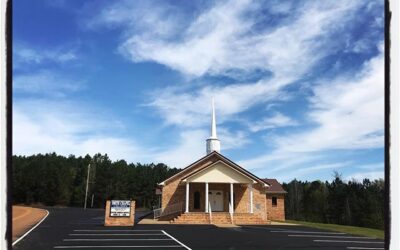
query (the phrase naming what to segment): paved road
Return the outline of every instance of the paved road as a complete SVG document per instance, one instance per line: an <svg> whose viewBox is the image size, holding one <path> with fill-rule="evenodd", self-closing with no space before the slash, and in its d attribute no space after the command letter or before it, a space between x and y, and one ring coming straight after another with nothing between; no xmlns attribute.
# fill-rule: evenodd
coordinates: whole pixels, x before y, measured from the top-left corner
<svg viewBox="0 0 400 250"><path fill-rule="evenodd" d="M104 210L84 210L77 208L49 208L50 215L44 222L24 239L13 248L18 250L69 249L164 249L227 249L231 250L244 249L324 249L328 250L339 249L384 249L384 241L339 233L296 226L250 226L222 228L211 225L138 225L131 227L102 227Z"/></svg>

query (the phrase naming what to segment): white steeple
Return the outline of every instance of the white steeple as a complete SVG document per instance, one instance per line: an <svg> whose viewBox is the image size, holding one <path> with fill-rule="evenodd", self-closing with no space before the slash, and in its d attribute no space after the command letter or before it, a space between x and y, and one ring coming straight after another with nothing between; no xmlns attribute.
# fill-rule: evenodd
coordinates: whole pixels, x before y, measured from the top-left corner
<svg viewBox="0 0 400 250"><path fill-rule="evenodd" d="M210 129L211 134L209 138L206 141L206 150L207 154L209 154L214 151L220 152L220 142L218 138L217 139L216 123L215 112L214 101L214 97L212 100L212 110L211 125Z"/></svg>

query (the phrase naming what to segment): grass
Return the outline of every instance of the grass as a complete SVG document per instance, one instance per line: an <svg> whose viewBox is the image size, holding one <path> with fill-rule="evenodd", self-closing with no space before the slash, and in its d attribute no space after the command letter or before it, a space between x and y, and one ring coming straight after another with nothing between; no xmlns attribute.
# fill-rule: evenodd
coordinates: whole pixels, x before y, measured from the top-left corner
<svg viewBox="0 0 400 250"><path fill-rule="evenodd" d="M340 232L357 235L371 237L380 239L384 239L384 232L383 230L375 229L360 227L350 226L344 225L330 224L316 223L303 221L287 220L285 222L302 225L309 227L330 230Z"/></svg>

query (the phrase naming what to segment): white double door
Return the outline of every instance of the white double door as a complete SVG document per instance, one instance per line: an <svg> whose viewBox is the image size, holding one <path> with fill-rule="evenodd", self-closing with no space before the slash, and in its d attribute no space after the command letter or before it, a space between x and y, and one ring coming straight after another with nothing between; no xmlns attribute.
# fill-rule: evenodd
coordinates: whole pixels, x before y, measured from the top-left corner
<svg viewBox="0 0 400 250"><path fill-rule="evenodd" d="M209 193L209 201L211 205L211 210L214 211L223 211L223 192L220 190L210 190Z"/></svg>

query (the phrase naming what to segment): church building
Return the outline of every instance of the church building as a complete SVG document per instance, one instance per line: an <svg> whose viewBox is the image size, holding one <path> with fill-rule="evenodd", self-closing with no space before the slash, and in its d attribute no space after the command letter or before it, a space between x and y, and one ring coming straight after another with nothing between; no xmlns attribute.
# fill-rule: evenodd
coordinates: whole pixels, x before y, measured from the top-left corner
<svg viewBox="0 0 400 250"><path fill-rule="evenodd" d="M192 163L173 176L160 183L161 193L161 204L159 220L169 220L173 223L180 224L261 224L268 223L272 220L285 221L284 204L284 196L286 192L276 179L261 179L237 164L220 153L220 141L217 136L214 102L212 104L211 135L206 141L206 156Z"/></svg>

